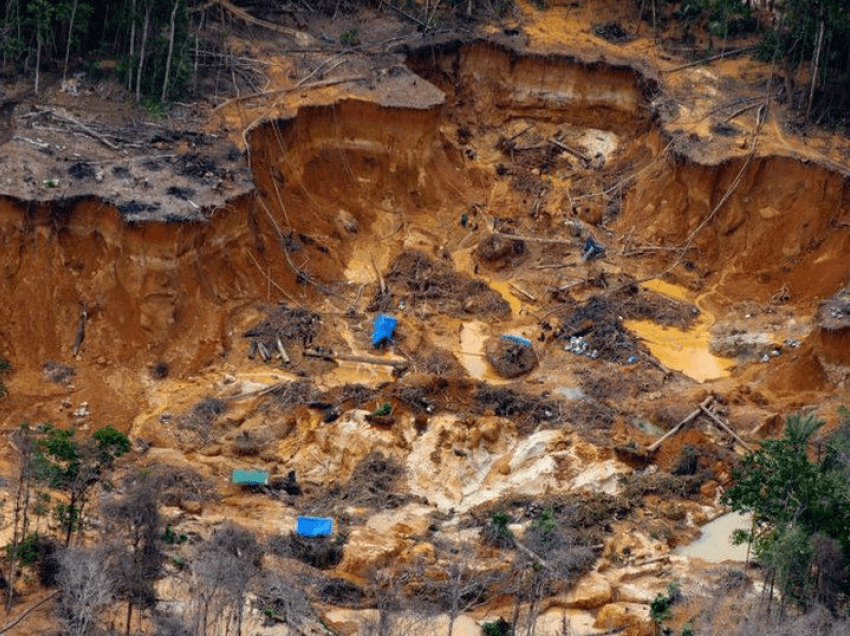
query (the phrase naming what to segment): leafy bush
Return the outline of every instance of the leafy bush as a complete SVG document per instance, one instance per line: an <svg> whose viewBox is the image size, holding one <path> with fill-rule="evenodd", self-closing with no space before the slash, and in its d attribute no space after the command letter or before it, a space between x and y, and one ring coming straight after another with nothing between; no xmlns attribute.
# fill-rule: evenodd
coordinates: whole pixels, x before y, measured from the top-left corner
<svg viewBox="0 0 850 636"><path fill-rule="evenodd" d="M489 521L485 526L482 533L482 539L486 544L502 548L510 547L514 545L514 536L512 531L508 528L508 524L511 520L510 515L504 512L494 512Z"/></svg>
<svg viewBox="0 0 850 636"><path fill-rule="evenodd" d="M508 636L512 626L502 618L500 618L496 621L489 622L482 625L482 634L485 636Z"/></svg>

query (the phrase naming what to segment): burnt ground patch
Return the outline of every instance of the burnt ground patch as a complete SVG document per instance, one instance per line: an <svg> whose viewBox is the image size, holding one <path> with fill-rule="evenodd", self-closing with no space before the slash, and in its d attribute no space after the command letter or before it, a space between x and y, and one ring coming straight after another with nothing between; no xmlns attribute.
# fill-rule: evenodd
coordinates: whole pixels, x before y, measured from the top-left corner
<svg viewBox="0 0 850 636"><path fill-rule="evenodd" d="M201 155L197 153L190 153L181 156L176 160L175 167L175 172L180 175L198 181L214 177L220 178L224 175L224 171L212 157Z"/></svg>

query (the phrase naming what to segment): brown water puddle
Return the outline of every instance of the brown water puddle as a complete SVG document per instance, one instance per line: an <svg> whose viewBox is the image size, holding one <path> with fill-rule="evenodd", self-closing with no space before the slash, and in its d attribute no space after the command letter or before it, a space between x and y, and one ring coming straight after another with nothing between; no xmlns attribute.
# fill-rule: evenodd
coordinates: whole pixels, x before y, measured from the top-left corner
<svg viewBox="0 0 850 636"><path fill-rule="evenodd" d="M636 334L646 343L654 357L666 367L679 371L700 382L726 377L734 364L733 360L713 355L710 351L711 328L715 321L714 316L701 306L701 314L699 319L690 329L684 330L661 325L648 320L628 320L624 322L625 326ZM660 280L652 280L643 284L647 289L685 302L694 302L686 289Z"/></svg>

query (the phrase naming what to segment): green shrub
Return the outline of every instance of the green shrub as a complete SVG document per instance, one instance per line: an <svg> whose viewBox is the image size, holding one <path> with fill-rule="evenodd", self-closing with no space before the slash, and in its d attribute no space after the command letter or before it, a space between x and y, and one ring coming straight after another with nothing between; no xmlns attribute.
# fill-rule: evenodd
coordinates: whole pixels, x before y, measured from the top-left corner
<svg viewBox="0 0 850 636"><path fill-rule="evenodd" d="M482 625L482 634L485 636L506 636L510 633L511 625L502 618L500 618L496 621L489 622Z"/></svg>
<svg viewBox="0 0 850 636"><path fill-rule="evenodd" d="M495 547L503 548L513 546L514 542L514 537L512 532L507 526L511 520L510 515L504 512L494 512L491 516L490 521L485 525L482 535L484 542Z"/></svg>

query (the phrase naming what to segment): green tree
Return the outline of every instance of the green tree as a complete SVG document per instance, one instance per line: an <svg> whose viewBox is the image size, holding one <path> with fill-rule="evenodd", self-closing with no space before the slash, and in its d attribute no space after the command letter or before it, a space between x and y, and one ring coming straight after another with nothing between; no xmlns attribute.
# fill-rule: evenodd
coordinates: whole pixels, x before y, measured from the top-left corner
<svg viewBox="0 0 850 636"><path fill-rule="evenodd" d="M40 70L43 50L48 42L54 30L54 21L57 15L57 7L47 0L32 0L28 5L27 10L30 15L30 20L35 32L36 46L35 81L34 89L36 96L39 91Z"/></svg>
<svg viewBox="0 0 850 636"><path fill-rule="evenodd" d="M734 484L724 495L724 502L738 512L753 514L752 531L736 533L736 541L751 541L757 558L769 567L782 595L781 611L790 600L803 609L807 608L816 597L829 598L822 586L829 584L848 588L848 576L823 576L825 563L813 557L824 551L824 542L833 544L837 553L846 565L850 553L850 469L845 461L848 435L843 431L817 450L812 447L812 437L824 424L813 414L798 414L788 417L784 438L777 440L766 440L758 451L748 454L733 474ZM842 430L849 426L845 421Z"/></svg>
<svg viewBox="0 0 850 636"><path fill-rule="evenodd" d="M60 505L57 510L61 523L65 530L65 546L69 545L73 530L79 526L90 489L100 481L105 471L113 465L116 459L129 451L132 446L127 436L109 425L94 432L90 439L77 440L75 429L60 429L45 423L38 430L39 437L33 459L35 474L52 488L66 492L68 496L68 503Z"/></svg>

